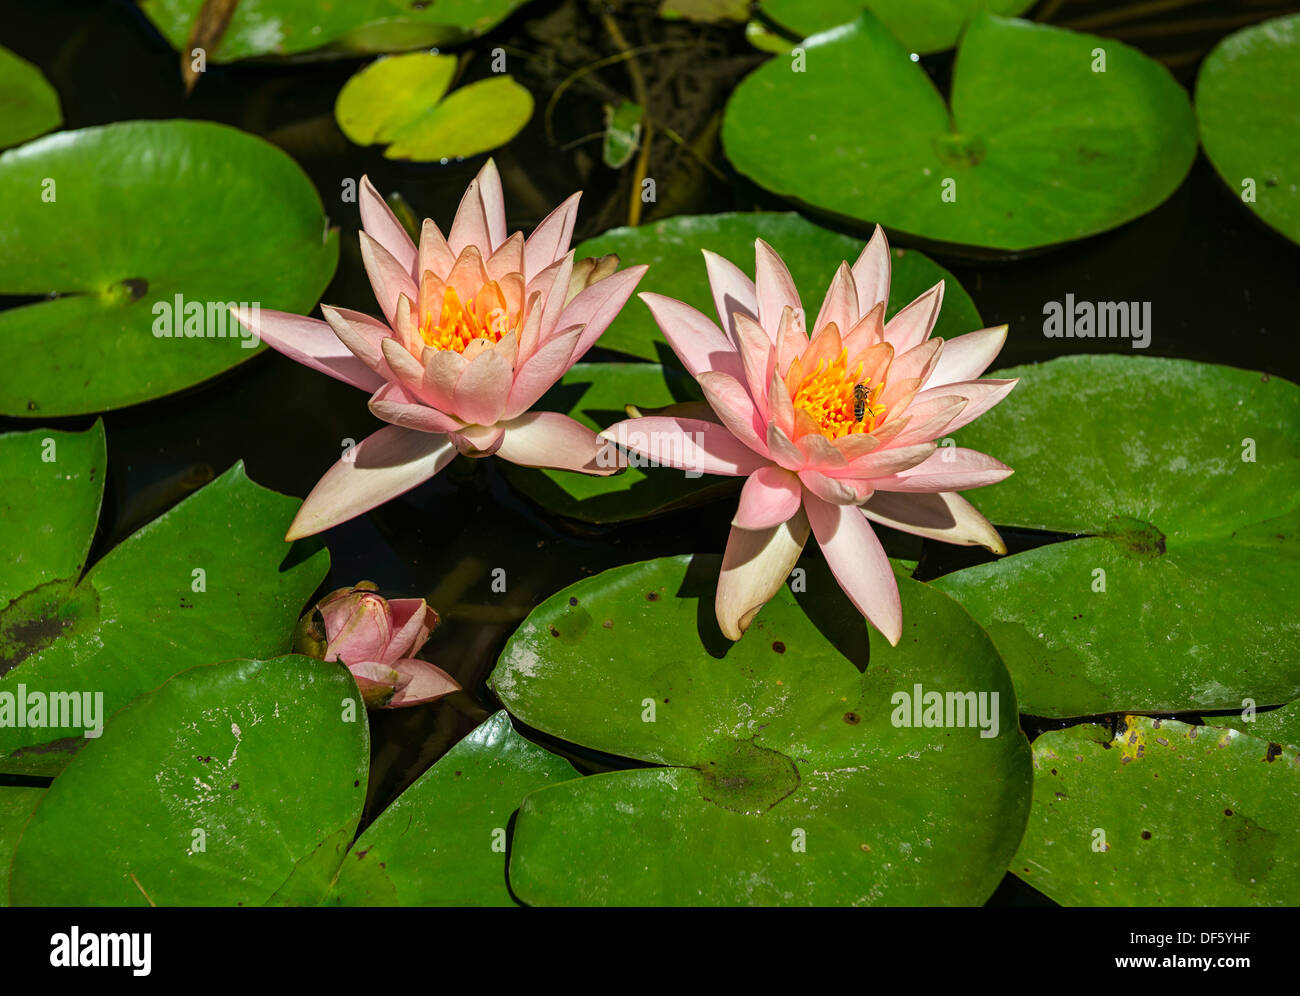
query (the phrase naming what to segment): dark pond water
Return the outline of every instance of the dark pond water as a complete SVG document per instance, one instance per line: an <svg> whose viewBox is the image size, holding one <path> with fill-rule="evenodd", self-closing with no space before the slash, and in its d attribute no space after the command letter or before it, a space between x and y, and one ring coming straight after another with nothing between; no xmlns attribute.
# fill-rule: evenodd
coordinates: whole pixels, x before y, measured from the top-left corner
<svg viewBox="0 0 1300 996"><path fill-rule="evenodd" d="M388 595L426 595L445 620L426 650L468 690L434 705L377 716L369 817L495 707L483 682L509 634L535 603L568 584L617 564L681 552L722 552L733 507L729 500L638 525L580 528L550 517L510 490L489 461L462 462L402 499L325 534L334 564L323 590L370 578ZM557 101L550 140L540 113L559 84L578 69L620 51L598 14L608 10L630 46L657 46L638 58L652 115L703 149L708 169L667 138L653 144L649 168L661 196L646 216L785 207L733 173L716 144L716 130L724 100L739 79L762 60L737 28L688 25L654 18L655 2L604 4L539 0L496 29L490 41L506 49L514 76L534 91L539 111L523 135L494 154L502 172L511 229L528 229L573 189L585 190L578 239L626 222L629 175L602 166L598 151L604 104L632 95L624 64L588 73ZM1300 380L1295 304L1300 250L1255 221L1201 157L1180 190L1159 209L1125 227L1062 249L1015 261L939 258L967 288L988 325L1011 325L1002 365L1042 360L1071 351L1077 342L1043 337L1043 303L1065 299L1150 301L1154 336L1145 354L1224 363ZM342 228L341 264L323 300L373 313L377 310L358 255L356 206L341 201L343 182L367 173L383 192L399 191L417 213L446 223L481 160L443 166L402 166L349 143L333 123L336 92L364 59L288 65L211 66L187 100L180 84L177 55L126 0L5 0L0 42L39 66L60 93L67 129L138 118L196 118L224 122L267 138L294 157L315 182L333 223ZM93 557L241 458L254 481L302 497L339 455L344 438L361 439L377 426L363 394L268 351L226 376L171 398L106 415L109 460L105 505ZM1273 2L1175 2L1132 4L1046 0L1030 15L1120 38L1162 60L1190 88L1202 57L1219 38L1248 23L1297 8ZM887 535L890 554L920 558L924 577L933 577L983 559L978 553ZM1010 876L993 904L1047 902ZM591 771L614 762L539 738ZM923 60L941 86L947 85L950 55ZM507 569L508 595L491 592L491 571ZM466 66L467 79L487 74L487 57L481 54ZM1051 538L1011 534L1013 552ZM1088 347L1129 352L1127 340L1100 340ZM0 418L0 432L33 427L26 421ZM59 420L59 428L83 428L86 418ZM1048 724L1025 717L1030 736ZM1106 415L1080 410L1080 421Z"/></svg>

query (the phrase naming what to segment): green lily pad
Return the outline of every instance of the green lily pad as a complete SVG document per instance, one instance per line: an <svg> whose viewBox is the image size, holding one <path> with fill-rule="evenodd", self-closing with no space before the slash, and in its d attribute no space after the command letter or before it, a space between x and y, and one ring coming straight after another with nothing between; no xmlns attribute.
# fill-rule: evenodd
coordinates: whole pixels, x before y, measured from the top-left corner
<svg viewBox="0 0 1300 996"><path fill-rule="evenodd" d="M0 154L0 199L7 207L0 221L0 294L57 296L0 312L0 368L22 372L0 385L0 414L41 418L105 410L155 398L197 384L255 355L254 342L225 310L227 302L304 314L312 308L334 272L338 254L337 232L328 232L321 201L310 181L287 155L263 140L226 126L196 121L138 121L58 133Z"/></svg>
<svg viewBox="0 0 1300 996"><path fill-rule="evenodd" d="M1262 220L1295 243L1300 241L1300 14L1257 23L1222 40L1202 63L1196 86L1196 112L1205 152L1221 178Z"/></svg>
<svg viewBox="0 0 1300 996"><path fill-rule="evenodd" d="M682 556L619 567L573 585L537 606L508 642L489 682L510 712L534 728L587 747L661 766L590 776L532 792L520 808L510 864L511 889L532 905L973 904L989 898L1021 836L1031 789L1028 745L1019 730L1010 681L989 640L957 605L932 588L900 576L905 628L897 649L866 628L821 561L805 560L806 595L777 592L739 643L729 644L716 628L713 605L719 556ZM913 716L894 696L914 694L919 683L923 692L986 692L987 730L964 727L895 726L894 716Z"/></svg>
<svg viewBox="0 0 1300 996"><path fill-rule="evenodd" d="M857 20L865 9L871 11L880 21L909 51L924 54L942 51L954 47L962 30L976 14L982 11L1011 16L1019 15L1032 6L1035 0L762 0L762 9L772 18L796 34L806 37Z"/></svg>
<svg viewBox="0 0 1300 996"><path fill-rule="evenodd" d="M722 130L723 143L733 164L765 188L820 211L946 243L1018 251L1070 241L1113 228L1156 208L1181 184L1197 153L1196 127L1187 95L1163 66L1117 41L984 14L977 15L963 36L954 71L951 112L925 71L879 21L867 12L856 22L808 39L801 55L773 58L745 79L730 97Z"/></svg>
<svg viewBox="0 0 1300 996"><path fill-rule="evenodd" d="M620 522L657 515L734 492L738 486L735 478L704 475L693 478L671 468L631 466L616 475L601 477L569 471L525 468L501 460L498 466L506 480L549 512L585 522L596 523ZM624 406L635 405L644 410L702 399L694 380L676 370L649 363L576 363L533 408L566 413L597 432L628 417Z"/></svg>
<svg viewBox="0 0 1300 996"><path fill-rule="evenodd" d="M11 900L20 905L167 906L228 906L315 902L324 895L356 830L365 798L369 745L366 714L353 678L345 668L296 655L269 661L241 660L193 668L141 696L113 717L103 737L87 746L56 780L23 833L12 867Z"/></svg>
<svg viewBox="0 0 1300 996"><path fill-rule="evenodd" d="M391 159L433 161L476 155L507 143L529 122L533 108L532 94L508 75L496 75L464 86L446 95L459 63L455 56L417 53L381 58L354 75L341 90L335 106L336 119L346 136L358 145L387 144L385 156Z"/></svg>
<svg viewBox="0 0 1300 996"><path fill-rule="evenodd" d="M80 566L94 522L81 511L69 519L66 510L84 502L83 489L98 498L102 477L102 429L90 429L89 455L66 444L55 464L42 463L38 444L47 429L0 436L0 465L6 477L26 464L32 501L40 501L45 521L16 501L32 531L23 541L35 552L50 543L61 544L62 564L40 552L32 557L45 563L41 574L30 576L32 587L13 598L0 613L0 755L21 747L80 737L130 701L185 668L238 654L269 656L287 652L298 613L328 570L328 552L321 550L291 566L282 536L299 502L253 484L238 465L126 539L83 574ZM44 500L51 475L67 475L64 504ZM56 535L64 529L81 531L76 538ZM103 693L98 708L91 694ZM0 756L0 771L11 770Z"/></svg>
<svg viewBox="0 0 1300 996"><path fill-rule="evenodd" d="M9 877L13 854L21 834L30 816L45 794L46 789L26 787L0 786L0 907L9 906Z"/></svg>
<svg viewBox="0 0 1300 996"><path fill-rule="evenodd" d="M1064 906L1295 906L1300 900L1300 760L1296 753L1240 733L1130 715L1124 729L1111 739L1084 725L1047 733L1035 740L1033 811L1012 871Z"/></svg>
<svg viewBox="0 0 1300 996"><path fill-rule="evenodd" d="M681 216L632 228L616 228L581 243L575 251L578 258L616 253L623 261L651 264L638 290L663 294L685 302L716 321L716 312L701 251L706 248L728 259L753 278L755 238L763 238L783 257L799 290L804 307L814 316L841 261L855 262L866 243L814 225L794 213L725 213L712 215ZM917 251L893 249L891 261L891 284L887 313L888 318L942 279L945 283L944 301L934 335L948 338L983 327L973 302L953 275ZM626 306L598 341L602 348L658 361L673 355L647 308L636 302Z"/></svg>
<svg viewBox="0 0 1300 996"><path fill-rule="evenodd" d="M329 46L342 52L377 52L457 44L486 33L528 0L437 0L421 5L405 0L351 0L324 4L318 0L241 0L218 46L207 55L210 62L227 62L264 55L293 55ZM193 24L205 0L142 0L140 7L175 49L184 50Z"/></svg>
<svg viewBox="0 0 1300 996"><path fill-rule="evenodd" d="M326 901L337 906L515 906L506 884L507 831L514 813L525 794L548 783L577 777L572 765L515 734L507 714L501 710L468 735L404 792L355 842Z"/></svg>
<svg viewBox="0 0 1300 996"><path fill-rule="evenodd" d="M1241 709L1247 697L1262 706L1292 701L1300 694L1300 628L1292 594L1300 585L1300 462L1295 441L1300 430L1300 387L1256 372L1178 360L1105 355L1064 357L1045 364L999 371L999 376L1024 378L1007 400L958 433L959 443L994 455L1017 470L1008 480L977 492L979 507L993 522L1077 536L939 578L934 583L958 599L989 632L1011 671L1022 711L1044 716Z"/></svg>
<svg viewBox="0 0 1300 996"><path fill-rule="evenodd" d="M63 121L58 94L38 68L6 48L0 45L0 148L17 144L58 127Z"/></svg>
<svg viewBox="0 0 1300 996"><path fill-rule="evenodd" d="M1239 716L1205 718L1206 725L1226 729L1235 729L1256 738L1284 746L1293 751L1300 751L1300 700L1280 708L1258 713L1249 719Z"/></svg>

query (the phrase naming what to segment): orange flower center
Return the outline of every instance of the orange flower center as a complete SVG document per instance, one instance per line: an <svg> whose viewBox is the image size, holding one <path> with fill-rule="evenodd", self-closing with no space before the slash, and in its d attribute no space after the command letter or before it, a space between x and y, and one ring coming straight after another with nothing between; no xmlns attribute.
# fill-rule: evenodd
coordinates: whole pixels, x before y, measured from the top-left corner
<svg viewBox="0 0 1300 996"><path fill-rule="evenodd" d="M872 432L885 410L885 406L877 403L885 383L871 384L863 375L863 365L861 360L851 372L848 368L847 350L842 350L837 360L832 363L821 359L814 370L806 374L797 386L792 387L791 396L794 407L807 413L817 425L824 436L833 440L852 433Z"/></svg>
<svg viewBox="0 0 1300 996"><path fill-rule="evenodd" d="M519 317L510 314L505 296L497 282L490 280L481 286L477 293L463 302L454 288L448 285L445 289L440 313L436 321L432 309L425 313L419 331L426 344L437 349L463 352L472 340L483 339L494 344L516 329Z"/></svg>

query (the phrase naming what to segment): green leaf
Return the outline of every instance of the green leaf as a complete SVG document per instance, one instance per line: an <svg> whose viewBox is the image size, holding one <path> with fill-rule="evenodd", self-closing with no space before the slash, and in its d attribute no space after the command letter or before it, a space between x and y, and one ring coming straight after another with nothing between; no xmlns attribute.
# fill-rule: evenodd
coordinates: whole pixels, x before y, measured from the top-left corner
<svg viewBox="0 0 1300 996"><path fill-rule="evenodd" d="M1300 700L1280 708L1256 714L1249 720L1241 716L1208 717L1204 720L1207 726L1226 729L1235 729L1256 738L1283 746L1292 751L1300 751Z"/></svg>
<svg viewBox="0 0 1300 996"><path fill-rule="evenodd" d="M38 68L6 48L0 46L0 148L17 144L60 126L63 120L58 95Z"/></svg>
<svg viewBox="0 0 1300 996"><path fill-rule="evenodd" d="M21 834L31 814L47 791L42 788L0 786L0 907L9 906L9 877L13 854Z"/></svg>
<svg viewBox="0 0 1300 996"><path fill-rule="evenodd" d="M58 296L0 312L0 369L22 372L0 385L0 414L42 418L116 408L161 396L197 384L254 356L256 343L226 311L227 302L305 314L316 302L337 264L337 232L328 232L319 195L297 165L275 146L227 126L195 121L137 121L59 133L0 154L0 199L7 207L0 221L0 294Z"/></svg>
<svg viewBox="0 0 1300 996"><path fill-rule="evenodd" d="M486 720L427 771L367 828L351 849L327 900L329 904L355 906L515 906L506 884L506 832L515 811L525 794L550 782L567 780L577 775L569 763L517 735L503 710Z"/></svg>
<svg viewBox="0 0 1300 996"><path fill-rule="evenodd" d="M358 145L384 144L386 158L425 161L471 156L507 143L529 121L533 107L532 94L507 75L496 75L447 93L459 63L456 57L421 52L378 59L353 76L341 90L335 106L336 119L346 136Z"/></svg>
<svg viewBox="0 0 1300 996"><path fill-rule="evenodd" d="M764 238L782 257L789 267L805 308L815 315L840 262L854 263L866 243L819 227L792 213L728 213L711 215L681 216L632 228L616 228L580 244L575 250L577 258L617 253L623 261L651 265L638 290L663 294L688 303L716 321L717 317L701 251L706 248L730 260L753 278L755 238ZM971 299L952 274L914 250L891 250L892 282L886 316L890 317L940 280L945 282L944 302L934 334L946 338L981 328L982 322ZM672 354L647 308L637 302L627 305L599 339L600 347L656 361Z"/></svg>
<svg viewBox="0 0 1300 996"><path fill-rule="evenodd" d="M763 0L761 6L765 13L795 33L805 37L856 20L865 9L871 11L880 21L909 51L924 54L946 50L954 46L962 30L975 15L982 11L1012 16L1021 14L1033 5L1034 0Z"/></svg>
<svg viewBox="0 0 1300 996"><path fill-rule="evenodd" d="M632 466L618 474L602 477L568 471L532 469L500 461L497 468L512 485L550 512L583 522L601 523L620 522L656 515L732 493L737 488L737 479L707 475L692 478L672 468ZM675 370L648 363L576 363L533 408L566 413L588 427L598 431L628 417L624 407L632 404L643 410L699 400L701 395L693 380Z"/></svg>
<svg viewBox="0 0 1300 996"><path fill-rule="evenodd" d="M1275 749L1253 736L1130 715L1125 728L1112 739L1085 725L1047 733L1035 740L1033 808L1021 847L1011 867L1017 875L1057 902L1074 906L1215 906L1296 905L1300 897L1300 759L1293 750Z"/></svg>
<svg viewBox="0 0 1300 996"><path fill-rule="evenodd" d="M296 655L269 661L241 660L193 668L141 696L113 717L103 737L87 746L52 786L22 836L12 869L11 898L19 905L118 906L251 906L283 901L318 902L327 889L358 824L366 791L369 744L365 710L348 669Z"/></svg>
<svg viewBox="0 0 1300 996"><path fill-rule="evenodd" d="M1205 152L1222 179L1261 219L1292 241L1300 244L1300 13L1255 24L1222 40L1202 63L1196 86L1196 111Z"/></svg>
<svg viewBox="0 0 1300 996"><path fill-rule="evenodd" d="M103 693L98 709L90 698L91 718L100 722L140 694L195 664L245 654L271 656L288 651L297 615L328 569L328 554L324 549L295 564L282 538L299 502L253 484L238 465L123 541L81 576L75 568L16 597L0 613L0 752L85 734L94 725L83 712L87 695ZM21 451L34 481L51 472L80 474L80 487L98 496L101 484L72 464L73 452L65 451L68 464L42 464L38 444L46 429L0 437L0 466L19 467L13 451ZM56 537L53 541L82 549L93 524L82 512L68 527L87 530L76 537ZM88 430L93 449L102 447L102 429ZM74 711L69 699L49 697L74 694L83 707ZM57 526L63 513L50 506L48 519ZM49 541L28 537L30 547L38 551ZM66 502L74 507L85 499L69 492ZM43 705L38 713L31 712L38 695Z"/></svg>
<svg viewBox="0 0 1300 996"><path fill-rule="evenodd" d="M1064 357L1041 365L999 371L999 376L1024 378L1006 400L956 435L960 444L992 454L1017 471L1010 479L972 495L993 522L1079 536L945 576L934 583L958 599L989 632L1011 671L1022 711L1041 716L1073 716L1125 711L1172 712L1241 708L1247 696L1261 705L1285 703L1300 695L1300 627L1292 594L1300 584L1300 459L1295 442L1300 429L1300 388L1284 380L1242 370L1185 361L1108 355Z"/></svg>
<svg viewBox="0 0 1300 996"><path fill-rule="evenodd" d="M422 5L405 0L352 0L322 4L321 0L241 0L218 47L208 54L209 61L225 62L265 55L293 55L329 46L341 52L373 52L442 46L464 42L489 31L528 0L433 0ZM176 49L184 51L190 30L205 0L142 0L141 9Z"/></svg>
<svg viewBox="0 0 1300 996"><path fill-rule="evenodd" d="M1179 186L1196 156L1196 128L1187 95L1163 66L1115 40L980 14L965 33L955 64L951 113L925 71L869 12L855 23L808 39L801 55L773 58L741 82L729 101L721 133L732 163L765 188L828 214L860 222L870 220L912 235L942 242L1017 251L1066 242L1114 228L1155 208Z"/></svg>
<svg viewBox="0 0 1300 996"><path fill-rule="evenodd" d="M606 111L606 127L602 151L603 162L612 169L621 169L635 153L640 141L644 108L639 104L629 101L624 101L616 107L607 104Z"/></svg>
<svg viewBox="0 0 1300 996"><path fill-rule="evenodd" d="M538 605L509 641L489 682L509 710L529 726L584 746L661 766L588 777L537 790L520 807L510 866L511 890L526 903L547 905L972 904L988 899L1019 841L1030 798L1029 751L1018 728L1010 681L990 642L958 606L932 588L900 576L905 628L897 649L869 630L820 561L805 561L807 593L797 600L785 587L762 610L743 639L733 646L716 629L713 604L720 557L684 555L620 567L579 582ZM925 692L985 692L991 737L976 728L900 726L897 693L912 694L919 683Z"/></svg>

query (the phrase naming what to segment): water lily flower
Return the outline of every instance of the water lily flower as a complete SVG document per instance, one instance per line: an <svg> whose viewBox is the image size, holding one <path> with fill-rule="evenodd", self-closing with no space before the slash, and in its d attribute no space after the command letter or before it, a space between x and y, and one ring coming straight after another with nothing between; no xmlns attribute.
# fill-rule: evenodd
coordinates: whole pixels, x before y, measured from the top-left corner
<svg viewBox="0 0 1300 996"><path fill-rule="evenodd" d="M389 424L357 444L325 474L303 503L285 538L291 540L316 533L363 513L411 489L438 473L459 453L476 458L494 454L518 464L607 475L618 468L595 459L607 444L568 415L529 409L589 349L627 301L647 267L635 266L617 273L618 257L576 261L570 246L580 193L569 197L528 235L507 233L502 189L496 165L490 159L468 187L446 237L432 220L425 220L417 246L370 182L363 177L359 196L362 258L383 315L383 321L349 309L321 306L325 321L274 311L239 316L252 333L294 360L371 393L370 411Z"/></svg>
<svg viewBox="0 0 1300 996"><path fill-rule="evenodd" d="M853 266L841 263L809 332L795 283L780 256L761 239L756 242L756 280L717 254L703 253L721 327L685 303L654 293L641 294L672 348L698 382L709 405L702 418L699 407L619 422L603 434L627 450L687 471L746 477L722 563L715 608L722 633L736 641L794 568L811 528L835 577L852 602L894 645L902 629L901 603L889 561L870 524L876 522L925 537L1006 552L994 527L956 491L992 484L1010 475L1011 469L981 452L935 442L987 411L1010 392L1016 380L979 379L1005 343L1007 326L976 331L945 341L931 337L944 294L942 281L884 322L891 272L886 236L879 227Z"/></svg>
<svg viewBox="0 0 1300 996"><path fill-rule="evenodd" d="M385 600L372 583L363 581L353 587L337 589L319 602L301 619L294 639L294 650L328 662L338 661L346 665L356 681L368 708L396 708L427 703L460 690L458 683L441 668L415 657L439 622L436 612L419 598Z"/></svg>

